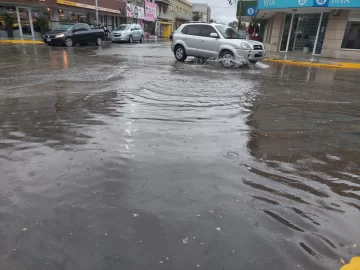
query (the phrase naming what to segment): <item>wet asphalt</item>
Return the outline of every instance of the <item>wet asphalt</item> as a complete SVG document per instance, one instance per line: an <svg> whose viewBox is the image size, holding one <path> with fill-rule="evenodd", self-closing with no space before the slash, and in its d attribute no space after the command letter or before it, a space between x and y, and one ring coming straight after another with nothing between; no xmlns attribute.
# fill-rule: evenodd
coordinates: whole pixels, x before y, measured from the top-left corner
<svg viewBox="0 0 360 270"><path fill-rule="evenodd" d="M346 261L360 253L360 146L360 80L358 71L310 68L263 62L251 68L245 66L227 69L216 63L201 65L196 62L176 63L168 42L150 42L143 44L106 44L102 47L86 46L69 48L40 45L0 45L0 268L48 270L149 269L339 269L341 257Z"/></svg>

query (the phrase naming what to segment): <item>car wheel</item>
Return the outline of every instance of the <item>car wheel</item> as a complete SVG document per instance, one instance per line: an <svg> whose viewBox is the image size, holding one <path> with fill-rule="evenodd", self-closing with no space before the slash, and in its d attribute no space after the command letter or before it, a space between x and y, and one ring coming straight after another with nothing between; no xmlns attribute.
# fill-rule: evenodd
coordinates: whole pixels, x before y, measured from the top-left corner
<svg viewBox="0 0 360 270"><path fill-rule="evenodd" d="M101 37L97 37L96 41L96 45L101 46L102 44L102 38Z"/></svg>
<svg viewBox="0 0 360 270"><path fill-rule="evenodd" d="M183 46L179 45L178 44L175 48L174 53L175 57L177 60L182 62L186 60L187 56L186 52Z"/></svg>
<svg viewBox="0 0 360 270"><path fill-rule="evenodd" d="M250 60L249 62L254 65L259 61L254 60Z"/></svg>
<svg viewBox="0 0 360 270"><path fill-rule="evenodd" d="M132 44L133 42L133 37L131 36L129 36L129 41L128 42Z"/></svg>
<svg viewBox="0 0 360 270"><path fill-rule="evenodd" d="M66 38L65 43L67 47L72 47L73 45L73 41L71 37L67 37L69 38Z"/></svg>
<svg viewBox="0 0 360 270"><path fill-rule="evenodd" d="M221 62L224 67L230 67L232 64L232 60L236 59L235 58L234 54L229 50L225 50L221 51L221 52L219 56L219 58Z"/></svg>
<svg viewBox="0 0 360 270"><path fill-rule="evenodd" d="M140 43L143 43L144 41L144 37L142 36L141 35Z"/></svg>

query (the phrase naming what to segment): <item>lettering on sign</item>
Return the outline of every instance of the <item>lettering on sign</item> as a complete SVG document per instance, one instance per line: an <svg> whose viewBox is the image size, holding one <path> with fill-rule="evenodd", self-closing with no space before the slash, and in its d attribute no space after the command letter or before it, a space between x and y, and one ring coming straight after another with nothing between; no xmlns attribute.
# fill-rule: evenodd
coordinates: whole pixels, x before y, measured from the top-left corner
<svg viewBox="0 0 360 270"><path fill-rule="evenodd" d="M264 0L264 6L275 6L275 0Z"/></svg>
<svg viewBox="0 0 360 270"><path fill-rule="evenodd" d="M156 17L156 9L157 8L153 7L146 6L145 9L145 14L148 15L153 15L151 16Z"/></svg>
<svg viewBox="0 0 360 270"><path fill-rule="evenodd" d="M338 3L351 4L351 1L349 0L331 0L331 3Z"/></svg>

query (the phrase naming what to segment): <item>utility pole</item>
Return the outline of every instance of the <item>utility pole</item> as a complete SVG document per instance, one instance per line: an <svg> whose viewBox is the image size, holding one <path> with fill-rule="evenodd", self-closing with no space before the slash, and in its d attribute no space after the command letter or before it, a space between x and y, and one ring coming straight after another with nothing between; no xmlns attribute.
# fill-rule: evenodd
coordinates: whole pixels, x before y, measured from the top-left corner
<svg viewBox="0 0 360 270"><path fill-rule="evenodd" d="M96 21L98 25L99 23L98 16L99 18L98 13L98 0L95 0L96 12Z"/></svg>
<svg viewBox="0 0 360 270"><path fill-rule="evenodd" d="M241 13L242 9L241 11L242 7L242 0L238 0L239 2L239 13L238 26L238 30L241 30L242 27L241 22Z"/></svg>

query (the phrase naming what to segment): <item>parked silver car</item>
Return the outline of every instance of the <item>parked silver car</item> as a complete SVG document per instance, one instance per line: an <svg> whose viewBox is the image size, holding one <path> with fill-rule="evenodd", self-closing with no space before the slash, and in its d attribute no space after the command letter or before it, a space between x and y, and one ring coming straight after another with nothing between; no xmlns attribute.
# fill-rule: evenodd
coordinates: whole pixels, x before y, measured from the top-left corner
<svg viewBox="0 0 360 270"><path fill-rule="evenodd" d="M261 42L251 40L247 40L238 34L235 30L228 26L220 24L192 23L184 24L174 33L171 48L174 53L175 57L178 61L184 61L189 56L212 58L221 58L244 59L254 63L264 58L266 53L264 46Z"/></svg>
<svg viewBox="0 0 360 270"><path fill-rule="evenodd" d="M116 28L111 32L110 37L112 42L117 42L122 41L131 43L134 41L139 41L141 44L144 40L144 32L141 26L137 24L122 24Z"/></svg>

